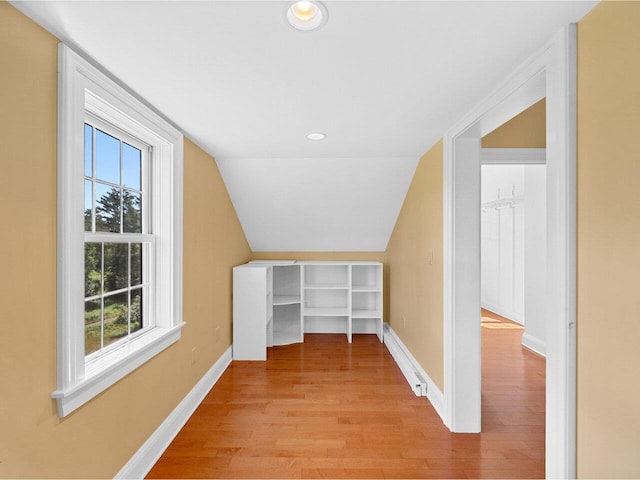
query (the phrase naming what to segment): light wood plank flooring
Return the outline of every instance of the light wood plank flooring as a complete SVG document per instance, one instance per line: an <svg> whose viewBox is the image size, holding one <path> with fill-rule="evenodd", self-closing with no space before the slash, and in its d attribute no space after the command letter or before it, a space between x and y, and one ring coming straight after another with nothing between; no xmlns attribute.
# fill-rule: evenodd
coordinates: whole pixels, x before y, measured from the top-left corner
<svg viewBox="0 0 640 480"><path fill-rule="evenodd" d="M150 478L542 478L544 474L544 360L519 346L522 331L515 328L483 328L483 434L452 434L445 427L427 400L414 396L386 348L372 335L354 335L353 344L348 344L344 335L305 335L305 343L269 349L268 362L233 362L149 474Z"/></svg>

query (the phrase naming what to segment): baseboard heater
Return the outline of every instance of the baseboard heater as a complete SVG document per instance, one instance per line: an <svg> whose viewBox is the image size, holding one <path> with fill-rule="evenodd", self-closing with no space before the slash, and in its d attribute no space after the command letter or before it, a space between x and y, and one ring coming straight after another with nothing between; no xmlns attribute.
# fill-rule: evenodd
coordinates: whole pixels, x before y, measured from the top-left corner
<svg viewBox="0 0 640 480"><path fill-rule="evenodd" d="M390 329L388 324L384 324L384 342L416 396L427 396L427 381L418 371L414 363L413 359L408 356L406 352L406 348L396 336L394 332Z"/></svg>

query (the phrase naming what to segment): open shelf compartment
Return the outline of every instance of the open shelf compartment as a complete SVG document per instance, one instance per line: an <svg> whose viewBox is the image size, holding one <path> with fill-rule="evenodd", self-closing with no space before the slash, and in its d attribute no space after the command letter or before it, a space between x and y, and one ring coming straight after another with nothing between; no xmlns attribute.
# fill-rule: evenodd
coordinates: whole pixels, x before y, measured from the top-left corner
<svg viewBox="0 0 640 480"><path fill-rule="evenodd" d="M304 267L304 287L307 289L336 289L349 288L349 266L345 264L306 264Z"/></svg>
<svg viewBox="0 0 640 480"><path fill-rule="evenodd" d="M352 287L353 291L381 291L382 286L381 283L381 265L377 264L354 264L352 267Z"/></svg>
<svg viewBox="0 0 640 480"><path fill-rule="evenodd" d="M273 336L273 345L276 346L302 342L303 340L301 321L300 303L293 303L295 304L274 305Z"/></svg>
<svg viewBox="0 0 640 480"><path fill-rule="evenodd" d="M299 264L289 264L285 265L273 265L273 305L287 305L301 302L301 278L300 274L301 268Z"/></svg>
<svg viewBox="0 0 640 480"><path fill-rule="evenodd" d="M373 291L353 291L352 296L352 318L365 318L369 317L378 318L382 318L382 311L381 292Z"/></svg>

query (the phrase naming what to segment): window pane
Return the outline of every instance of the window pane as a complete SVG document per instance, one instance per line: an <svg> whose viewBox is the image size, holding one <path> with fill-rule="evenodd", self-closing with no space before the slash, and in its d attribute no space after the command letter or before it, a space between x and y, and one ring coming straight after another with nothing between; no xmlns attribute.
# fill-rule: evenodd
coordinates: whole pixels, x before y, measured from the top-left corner
<svg viewBox="0 0 640 480"><path fill-rule="evenodd" d="M120 184L120 141L117 139L101 131L96 129L96 178L115 184Z"/></svg>
<svg viewBox="0 0 640 480"><path fill-rule="evenodd" d="M140 150L125 143L123 143L123 178L122 185L138 190L141 190L141 152Z"/></svg>
<svg viewBox="0 0 640 480"><path fill-rule="evenodd" d="M85 298L95 296L101 294L101 285L102 275L101 271L102 259L102 243L85 243Z"/></svg>
<svg viewBox="0 0 640 480"><path fill-rule="evenodd" d="M143 289L136 289L131 291L131 316L130 320L131 324L131 333L139 330L143 328L142 321L143 316L142 312L143 306L142 301Z"/></svg>
<svg viewBox="0 0 640 480"><path fill-rule="evenodd" d="M105 292L114 291L128 287L128 244L116 243L104 243L104 264L103 268L104 274L104 288Z"/></svg>
<svg viewBox="0 0 640 480"><path fill-rule="evenodd" d="M131 286L141 285L142 281L142 243L131 243Z"/></svg>
<svg viewBox="0 0 640 480"><path fill-rule="evenodd" d="M124 189L123 194L123 231L127 233L142 233L141 216L141 200L142 202L141 194L132 192Z"/></svg>
<svg viewBox="0 0 640 480"><path fill-rule="evenodd" d="M89 124L85 124L84 129L84 158L85 172L85 176L90 177L92 176L92 146L93 142L92 135L92 128Z"/></svg>
<svg viewBox="0 0 640 480"><path fill-rule="evenodd" d="M85 355L95 352L101 348L101 301L99 300L85 301Z"/></svg>
<svg viewBox="0 0 640 480"><path fill-rule="evenodd" d="M144 295L143 260L148 247L141 243L105 243L85 242L85 299L100 296L99 300L85 301L85 351L87 355L97 351L143 328L143 301ZM143 233L142 222L142 150L124 142L118 138L90 125L84 124L84 171L85 175L84 212L85 231L117 233Z"/></svg>
<svg viewBox="0 0 640 480"><path fill-rule="evenodd" d="M88 180L85 180L84 197L85 197L84 208L84 219L85 231L92 231L92 182Z"/></svg>
<svg viewBox="0 0 640 480"><path fill-rule="evenodd" d="M121 196L119 188L111 187L96 181L95 187L96 193L96 232L108 232L121 233L120 226L120 216L121 206L120 204Z"/></svg>
<svg viewBox="0 0 640 480"><path fill-rule="evenodd" d="M128 292L124 292L116 295L108 296L104 298L104 345L105 347L128 334Z"/></svg>

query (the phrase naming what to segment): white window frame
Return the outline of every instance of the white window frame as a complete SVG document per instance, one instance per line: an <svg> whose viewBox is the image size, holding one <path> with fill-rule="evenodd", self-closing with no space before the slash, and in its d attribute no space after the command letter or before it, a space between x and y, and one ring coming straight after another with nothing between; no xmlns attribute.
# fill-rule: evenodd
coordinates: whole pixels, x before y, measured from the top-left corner
<svg viewBox="0 0 640 480"><path fill-rule="evenodd" d="M58 286L57 336L57 388L51 395L57 400L59 415L64 417L178 340L184 323L182 319L182 200L183 178L183 136L179 131L95 67L61 43L58 52ZM152 265L155 292L152 310L154 327L87 363L84 352L84 125L87 112L151 146L153 154L150 164L150 221L154 242Z"/></svg>

